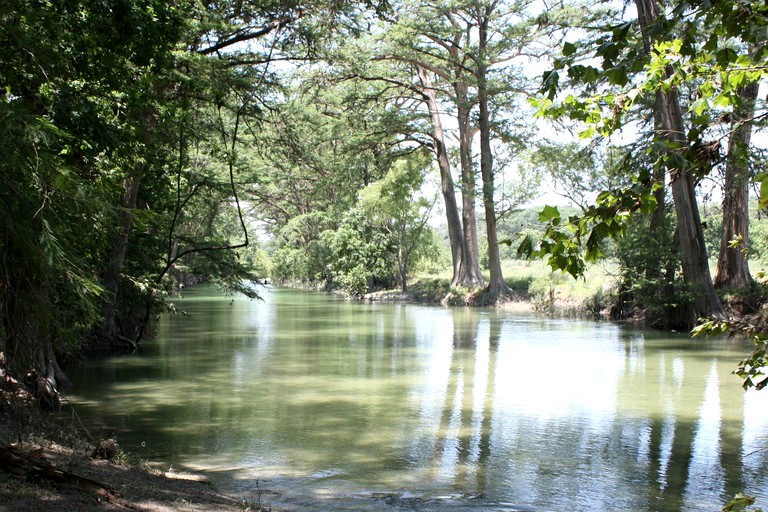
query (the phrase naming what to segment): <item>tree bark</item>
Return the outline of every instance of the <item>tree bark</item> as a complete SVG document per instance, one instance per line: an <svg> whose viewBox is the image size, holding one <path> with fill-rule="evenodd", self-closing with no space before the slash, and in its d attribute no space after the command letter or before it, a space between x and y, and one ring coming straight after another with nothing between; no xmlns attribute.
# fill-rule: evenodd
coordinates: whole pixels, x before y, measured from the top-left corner
<svg viewBox="0 0 768 512"><path fill-rule="evenodd" d="M22 277L18 280L8 281L2 284L11 286L11 291L3 300L4 311L2 328L3 336L1 349L4 353L3 370L7 370L7 374L23 381L40 407L58 410L61 406L59 389L70 384L58 363L54 345L54 340L46 322L33 316L45 314L44 309L49 301L48 284Z"/></svg>
<svg viewBox="0 0 768 512"><path fill-rule="evenodd" d="M753 281L749 268L747 256L742 249L749 244L749 184L748 153L751 140L752 127L749 121L754 115L759 83L755 82L739 88L738 93L741 102L734 110L732 116L731 132L726 163L723 205L723 217L724 231L720 246L716 276L714 283L715 288L730 289L745 289L750 287ZM741 238L740 247L730 247L730 241Z"/></svg>
<svg viewBox="0 0 768 512"><path fill-rule="evenodd" d="M407 290L407 279L408 257L405 250L401 246L398 249L398 265L400 280L401 290L404 294Z"/></svg>
<svg viewBox="0 0 768 512"><path fill-rule="evenodd" d="M466 284L472 286L482 286L483 278L480 270L476 214L475 171L472 160L472 142L474 135L470 116L471 104L468 98L468 86L465 82L455 85L459 139L459 145L461 168L462 215L464 242L464 263L466 270Z"/></svg>
<svg viewBox="0 0 768 512"><path fill-rule="evenodd" d="M511 290L504 280L501 265L496 225L496 217L494 195L493 156L491 145L491 132L487 78L486 47L488 40L488 27L491 7L486 7L485 14L480 17L479 24L479 53L477 67L479 120L481 159L480 166L483 185L483 198L488 246L490 275L487 298L489 303L496 303L500 297L511 295Z"/></svg>
<svg viewBox="0 0 768 512"><path fill-rule="evenodd" d="M117 323L117 311L120 287L120 278L124 265L134 218L134 213L136 209L142 180L147 168L145 161L140 161L134 167L128 170L122 183L123 193L121 203L117 208L118 225L116 236L112 243L108 261L102 277L104 288L102 308L103 327L101 344L108 349L127 346L129 350L135 349L136 345L131 338L130 333L121 333ZM145 148L150 148L154 139L154 132L158 119L156 113L151 108L135 112L134 117L135 121L143 130L142 141Z"/></svg>
<svg viewBox="0 0 768 512"><path fill-rule="evenodd" d="M117 213L118 219L118 233L112 244L108 263L103 275L104 297L101 311L103 319L103 335L107 338L104 343L109 343L109 339L115 339L120 335L116 320L116 314L121 272L123 268L133 222L133 213L136 207L139 189L143 172L143 166L126 176L123 182L123 197Z"/></svg>
<svg viewBox="0 0 768 512"><path fill-rule="evenodd" d="M451 167L448 157L444 134L436 97L427 70L420 66L417 66L418 75L424 86L423 95L430 114L432 128L431 135L434 145L434 151L440 174L441 184L441 192L444 200L453 267L453 274L450 286L456 286L465 282L466 270L464 262L464 248L465 244L463 235L461 218L456 200L455 191L451 174Z"/></svg>
<svg viewBox="0 0 768 512"><path fill-rule="evenodd" d="M693 299L686 316L692 327L700 317L716 318L725 318L725 312L715 290L709 268L705 242L694 189L694 178L686 168L669 168L681 253L681 261L684 281L691 289ZM660 124L663 131L659 136L668 143L670 152L680 151L687 147L688 143L677 91L673 89L668 92L658 89L656 93L656 106L655 113L660 116ZM659 7L656 0L635 0L641 29L645 40L652 41L649 30L659 17Z"/></svg>

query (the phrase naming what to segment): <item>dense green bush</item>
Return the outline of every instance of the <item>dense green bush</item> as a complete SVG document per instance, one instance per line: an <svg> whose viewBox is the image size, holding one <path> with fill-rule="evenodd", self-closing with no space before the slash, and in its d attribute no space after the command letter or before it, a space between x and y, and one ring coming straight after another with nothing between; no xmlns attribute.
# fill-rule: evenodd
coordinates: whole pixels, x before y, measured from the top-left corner
<svg viewBox="0 0 768 512"><path fill-rule="evenodd" d="M651 218L647 216L636 216L628 225L625 233L617 245L617 254L621 269L621 284L617 304L614 309L615 316L620 317L630 316L636 309L642 309L652 325L665 328L681 327L685 322L683 314L687 305L691 304L695 297L683 281L680 269L680 262L672 212L667 211L666 215L655 229L651 227Z"/></svg>
<svg viewBox="0 0 768 512"><path fill-rule="evenodd" d="M449 247L438 232L434 228L427 226L416 247L411 257L411 271L417 274L436 274L450 268L451 266L451 256Z"/></svg>
<svg viewBox="0 0 768 512"><path fill-rule="evenodd" d="M354 296L362 296L376 286L390 287L394 285L394 270L396 266L393 261L393 255L387 235L382 230L370 225L363 211L359 209L353 209L345 215L338 229L324 232L320 237L329 248L330 256L327 265L335 281L350 294Z"/></svg>

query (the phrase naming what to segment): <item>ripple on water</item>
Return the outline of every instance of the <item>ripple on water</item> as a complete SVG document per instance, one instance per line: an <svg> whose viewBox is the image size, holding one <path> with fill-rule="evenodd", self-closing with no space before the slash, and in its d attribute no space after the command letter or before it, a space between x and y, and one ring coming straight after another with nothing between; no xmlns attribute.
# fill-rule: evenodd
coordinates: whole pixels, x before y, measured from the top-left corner
<svg viewBox="0 0 768 512"><path fill-rule="evenodd" d="M385 504L392 510L449 510L453 512L469 511L476 512L482 511L489 512L534 512L538 509L510 503L490 503L485 500L485 496L461 494L430 497L419 496L408 492L400 493L372 492L374 493L359 493L355 495L362 499L371 500Z"/></svg>

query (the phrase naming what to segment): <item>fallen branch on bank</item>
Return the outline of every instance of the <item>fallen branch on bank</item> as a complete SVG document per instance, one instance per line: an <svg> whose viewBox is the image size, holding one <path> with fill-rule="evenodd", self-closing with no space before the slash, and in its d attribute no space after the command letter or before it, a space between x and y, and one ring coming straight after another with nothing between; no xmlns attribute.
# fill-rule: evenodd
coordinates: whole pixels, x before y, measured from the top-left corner
<svg viewBox="0 0 768 512"><path fill-rule="evenodd" d="M85 492L93 494L98 501L105 500L119 507L131 510L137 510L132 506L123 500L119 494L108 486L91 479L57 468L44 459L5 442L0 440L0 470L7 472L11 475L29 480L42 479L50 481L60 485L66 485Z"/></svg>

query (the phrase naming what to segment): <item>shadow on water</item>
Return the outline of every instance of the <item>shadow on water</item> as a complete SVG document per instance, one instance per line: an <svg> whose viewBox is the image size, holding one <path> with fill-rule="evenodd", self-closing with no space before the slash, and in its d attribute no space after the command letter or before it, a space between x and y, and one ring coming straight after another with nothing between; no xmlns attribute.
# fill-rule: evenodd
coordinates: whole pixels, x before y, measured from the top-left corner
<svg viewBox="0 0 768 512"><path fill-rule="evenodd" d="M349 303L335 297L271 289L262 303L196 298L186 305L189 317L165 319L157 341L142 355L91 363L71 373L75 407L89 428L115 432L124 448L173 468L204 469L221 488L252 500L258 496L283 510L607 510L670 511L719 510L737 491L757 494L764 505L768 497L767 402L762 394L742 394L730 370L745 347L729 342L692 343L685 336L667 337L600 323L511 316L495 311Z"/></svg>

